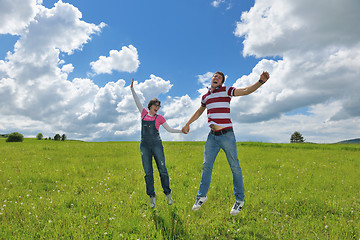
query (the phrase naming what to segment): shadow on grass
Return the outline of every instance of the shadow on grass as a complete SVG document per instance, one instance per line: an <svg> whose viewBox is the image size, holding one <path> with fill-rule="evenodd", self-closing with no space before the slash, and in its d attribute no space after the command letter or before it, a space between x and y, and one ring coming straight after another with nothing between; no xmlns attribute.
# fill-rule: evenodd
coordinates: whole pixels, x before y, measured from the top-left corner
<svg viewBox="0 0 360 240"><path fill-rule="evenodd" d="M169 214L164 214L165 216L157 211L153 211L153 219L155 223L156 229L163 235L164 239L189 239L188 233L187 233L183 223L180 217L177 213L177 208L172 206L169 210L165 212Z"/></svg>

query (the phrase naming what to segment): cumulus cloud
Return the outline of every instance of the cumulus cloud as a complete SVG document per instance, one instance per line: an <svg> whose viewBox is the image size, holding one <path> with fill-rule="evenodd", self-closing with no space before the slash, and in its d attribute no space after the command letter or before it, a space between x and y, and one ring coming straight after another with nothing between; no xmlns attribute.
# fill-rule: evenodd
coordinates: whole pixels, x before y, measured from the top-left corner
<svg viewBox="0 0 360 240"><path fill-rule="evenodd" d="M304 121L303 125L317 131L323 130L321 122L325 122L329 125L335 121L359 121L360 115L359 96L356 89L360 89L360 81L353 81L360 73L360 29L355 23L360 22L360 1L350 0L345 2L331 1L301 1L293 2L282 0L258 0L249 11L242 14L241 19L237 24L234 34L243 38L244 47L243 52L244 56L251 55L259 57L278 56L281 60L261 60L250 75L239 78L233 86L240 87L247 85L256 81L263 70L270 72L271 78L265 85L256 92L240 99L235 98L232 103L233 107L232 111L235 121L242 123L246 123L267 121L275 123L274 118L280 123L287 119L294 130L297 121L291 122L290 117L286 113L305 107L312 109L331 107L336 102L336 108L328 109L327 114L314 117L313 114L320 114L315 111L310 115L304 115L299 118ZM304 124L305 121L317 121L318 125Z"/></svg>
<svg viewBox="0 0 360 240"><path fill-rule="evenodd" d="M187 95L179 97L168 97L165 105L162 110L165 118L166 118L169 125L174 128L181 129L186 123L189 119L200 106L201 98L201 93L196 99L192 99ZM206 114L203 114L198 120L191 124L190 128L191 128L189 135L167 133L166 131L162 130L162 135L165 139L174 140L182 140L188 141L192 140L199 141L204 141L208 132L207 121Z"/></svg>
<svg viewBox="0 0 360 240"><path fill-rule="evenodd" d="M37 0L1 0L0 3L1 6L0 11L0 34L6 34L19 35L30 23L34 18L37 13L38 9Z"/></svg>
<svg viewBox="0 0 360 240"><path fill-rule="evenodd" d="M76 50L81 50L84 44L88 43L93 35L98 34L106 24L102 22L98 25L83 21L81 12L73 5L59 1L50 9L30 1L22 7L24 12L35 12L23 25L13 51L8 53L5 59L0 61L0 119L0 132L18 131L19 128L24 135L40 132L51 135L60 132L64 132L71 138L87 140L118 140L124 138L135 140L140 129L140 117L129 89L124 80L120 79L115 82L108 82L104 87L99 87L90 79L79 78L69 79L67 75L74 70L74 66L60 58L62 54L71 54ZM93 70L97 73L110 73L114 70L132 72L136 71L139 65L138 54L134 46L130 45L122 47L121 51L111 50L109 57L100 57L98 61L92 63ZM136 82L135 87L145 106L150 99L168 92L172 86L170 82L152 74L150 78L140 83ZM5 1L1 10L13 8L13 1ZM1 29L10 29L12 23L8 21ZM6 30L8 34L11 30Z"/></svg>
<svg viewBox="0 0 360 240"><path fill-rule="evenodd" d="M74 69L73 65L71 64L65 64L67 65L62 65L64 66L60 69L64 72L67 73L71 73Z"/></svg>
<svg viewBox="0 0 360 240"><path fill-rule="evenodd" d="M303 51L309 51L327 48L333 48L338 49L344 47L348 48L358 44L360 35L360 27L354 24L360 21L360 5L359 1L351 0L343 2L337 1L330 2L323 0L315 2L308 0L294 2L282 0L261 0L256 2L254 6L248 12L244 12L241 17L241 21L236 24L235 35L240 37L244 35L244 55L255 55L260 57L267 56L275 56L296 50Z"/></svg>
<svg viewBox="0 0 360 240"><path fill-rule="evenodd" d="M309 0L293 2L284 0L258 0L248 12L244 12L234 31L235 36L243 39L243 56L253 55L260 58L276 56L275 60L261 59L249 75L228 76L236 79L234 86L239 88L247 86L257 81L262 71L270 71L271 79L254 93L248 96L233 98L231 105L231 113L238 141L261 141L288 142L291 134L296 130L300 131L308 141L329 142L343 140L342 136L359 137L360 131L353 126L358 126L360 121L359 93L360 83L357 79L360 73L360 31L358 26L360 5L358 0L349 0L344 2L319 0L315 2ZM139 113L132 98L129 87L123 79L108 83L102 87L97 86L92 79L84 78L69 79L69 74L75 70L72 63L64 61L61 56L79 51L97 34L101 33L105 23L94 24L83 21L81 12L73 5L59 1L49 10L36 1L1 0L0 17L0 34L10 34L20 36L14 47L0 63L0 132L7 133L12 130L21 129L25 135L40 132L51 135L60 132L66 133L69 138L88 140L139 140L140 132L140 120ZM200 105L201 95L205 93L213 73L206 72L198 74L198 80L202 85L194 99L187 95L175 97L168 96L162 104L161 112L171 127L181 128ZM134 46L128 45L119 50L111 50L108 56L100 56L98 60L90 63L95 74L119 72L136 72L140 63L137 50ZM135 83L135 89L144 107L151 98L167 94L173 86L170 81L151 73L148 79ZM161 128L163 140L205 140L208 131L206 113L200 119L193 123L189 135L167 133ZM226 3L222 1L213 1L214 7ZM295 110L306 109L306 113Z"/></svg>
<svg viewBox="0 0 360 240"><path fill-rule="evenodd" d="M130 45L128 47L124 46L120 51L114 50L110 50L109 57L101 56L100 55L99 60L90 63L91 66L95 73L99 74L104 73L110 74L114 71L125 72L136 72L139 66L140 62L138 59L138 54L137 50L134 46Z"/></svg>
<svg viewBox="0 0 360 240"><path fill-rule="evenodd" d="M92 107L91 103L99 89L90 79L80 79L68 80L68 73L74 70L71 63L61 66L65 62L59 59L60 52L71 54L75 50L79 49L90 40L92 35L100 32L104 24L95 25L87 23L81 20L81 14L78 9L71 5L60 1L55 4L53 8L49 9L30 1L34 4L21 4L21 11L28 12L36 12L32 19L28 20L24 25L13 52L9 52L4 60L0 60L0 99L2 103L0 109L2 116L0 122L0 131L8 131L20 129L33 132L48 130L52 132L60 130L64 131L69 129L73 126L72 121ZM5 1L2 5L2 9L11 9L13 5L12 1ZM12 22L5 22L8 28L12 26ZM9 119L18 119L10 122Z"/></svg>
<svg viewBox="0 0 360 240"><path fill-rule="evenodd" d="M213 72L207 72L207 73L200 75L198 75L198 81L205 87L209 86L210 84L211 79L214 74Z"/></svg>

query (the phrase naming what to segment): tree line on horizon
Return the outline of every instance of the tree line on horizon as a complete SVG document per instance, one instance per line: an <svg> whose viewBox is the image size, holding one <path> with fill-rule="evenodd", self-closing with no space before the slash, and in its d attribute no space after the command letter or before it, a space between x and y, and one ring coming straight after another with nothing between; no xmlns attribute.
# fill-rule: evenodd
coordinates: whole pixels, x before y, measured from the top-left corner
<svg viewBox="0 0 360 240"><path fill-rule="evenodd" d="M12 132L14 133L6 134L1 134L0 137L6 138L6 142L23 142L24 137L22 134L17 132ZM53 138L49 137L44 138L43 134L42 133L38 133L36 137L36 139L41 140L46 140L65 141L67 138L66 134L63 134L61 135L57 133Z"/></svg>
<svg viewBox="0 0 360 240"><path fill-rule="evenodd" d="M23 136L23 135L17 132L14 132L10 134L1 134L0 136L3 137L7 137L6 142L22 142L24 137ZM65 141L67 138L66 134L63 134L61 135L57 133L53 138L49 137L44 138L43 134L42 133L38 133L36 137L36 139L41 140L46 140ZM303 143L306 141L305 140L300 132L296 131L291 135L290 142L291 143Z"/></svg>
<svg viewBox="0 0 360 240"><path fill-rule="evenodd" d="M64 134L61 135L57 133L53 138L53 140L51 137L45 138L44 137L42 133L38 133L36 137L39 140L44 140L42 139L47 140L64 141L67 139L67 136Z"/></svg>

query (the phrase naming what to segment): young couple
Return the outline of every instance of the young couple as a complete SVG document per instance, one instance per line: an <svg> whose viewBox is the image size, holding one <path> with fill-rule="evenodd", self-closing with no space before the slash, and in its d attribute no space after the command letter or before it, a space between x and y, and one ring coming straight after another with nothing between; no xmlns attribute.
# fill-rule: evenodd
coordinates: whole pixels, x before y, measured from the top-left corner
<svg viewBox="0 0 360 240"><path fill-rule="evenodd" d="M137 96L133 87L134 78L130 87L136 104L141 114L141 141L140 145L143 167L145 172L146 192L150 199L150 207L155 208L155 196L152 162L153 155L159 171L161 182L168 204L171 205L173 201L169 184L169 178L165 163L165 158L161 139L158 131L161 124L168 132L175 133L182 133L187 134L190 130L190 124L197 120L207 108L208 122L210 129L205 146L202 174L200 184L195 203L191 209L198 211L204 202L208 201L207 194L210 184L213 166L218 153L222 148L225 153L233 175L233 186L235 198L235 202L229 214L236 216L244 205L244 186L242 173L237 155L236 141L230 117L230 101L233 96L242 96L250 94L256 90L269 79L269 72L263 72L257 82L245 88L237 88L224 86L225 77L223 73L218 71L212 76L210 88L207 93L202 96L201 105L181 130L174 129L169 126L163 116L157 114L160 107L160 101L157 99L152 99L148 105L148 110L142 106Z"/></svg>

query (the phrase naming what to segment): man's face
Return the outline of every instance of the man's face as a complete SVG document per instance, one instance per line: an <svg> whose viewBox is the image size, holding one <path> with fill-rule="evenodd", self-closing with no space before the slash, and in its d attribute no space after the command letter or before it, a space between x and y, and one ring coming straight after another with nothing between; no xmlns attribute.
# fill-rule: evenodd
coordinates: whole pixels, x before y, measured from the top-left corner
<svg viewBox="0 0 360 240"><path fill-rule="evenodd" d="M223 77L219 74L215 73L212 78L211 81L211 87L214 88L221 86L223 81Z"/></svg>

